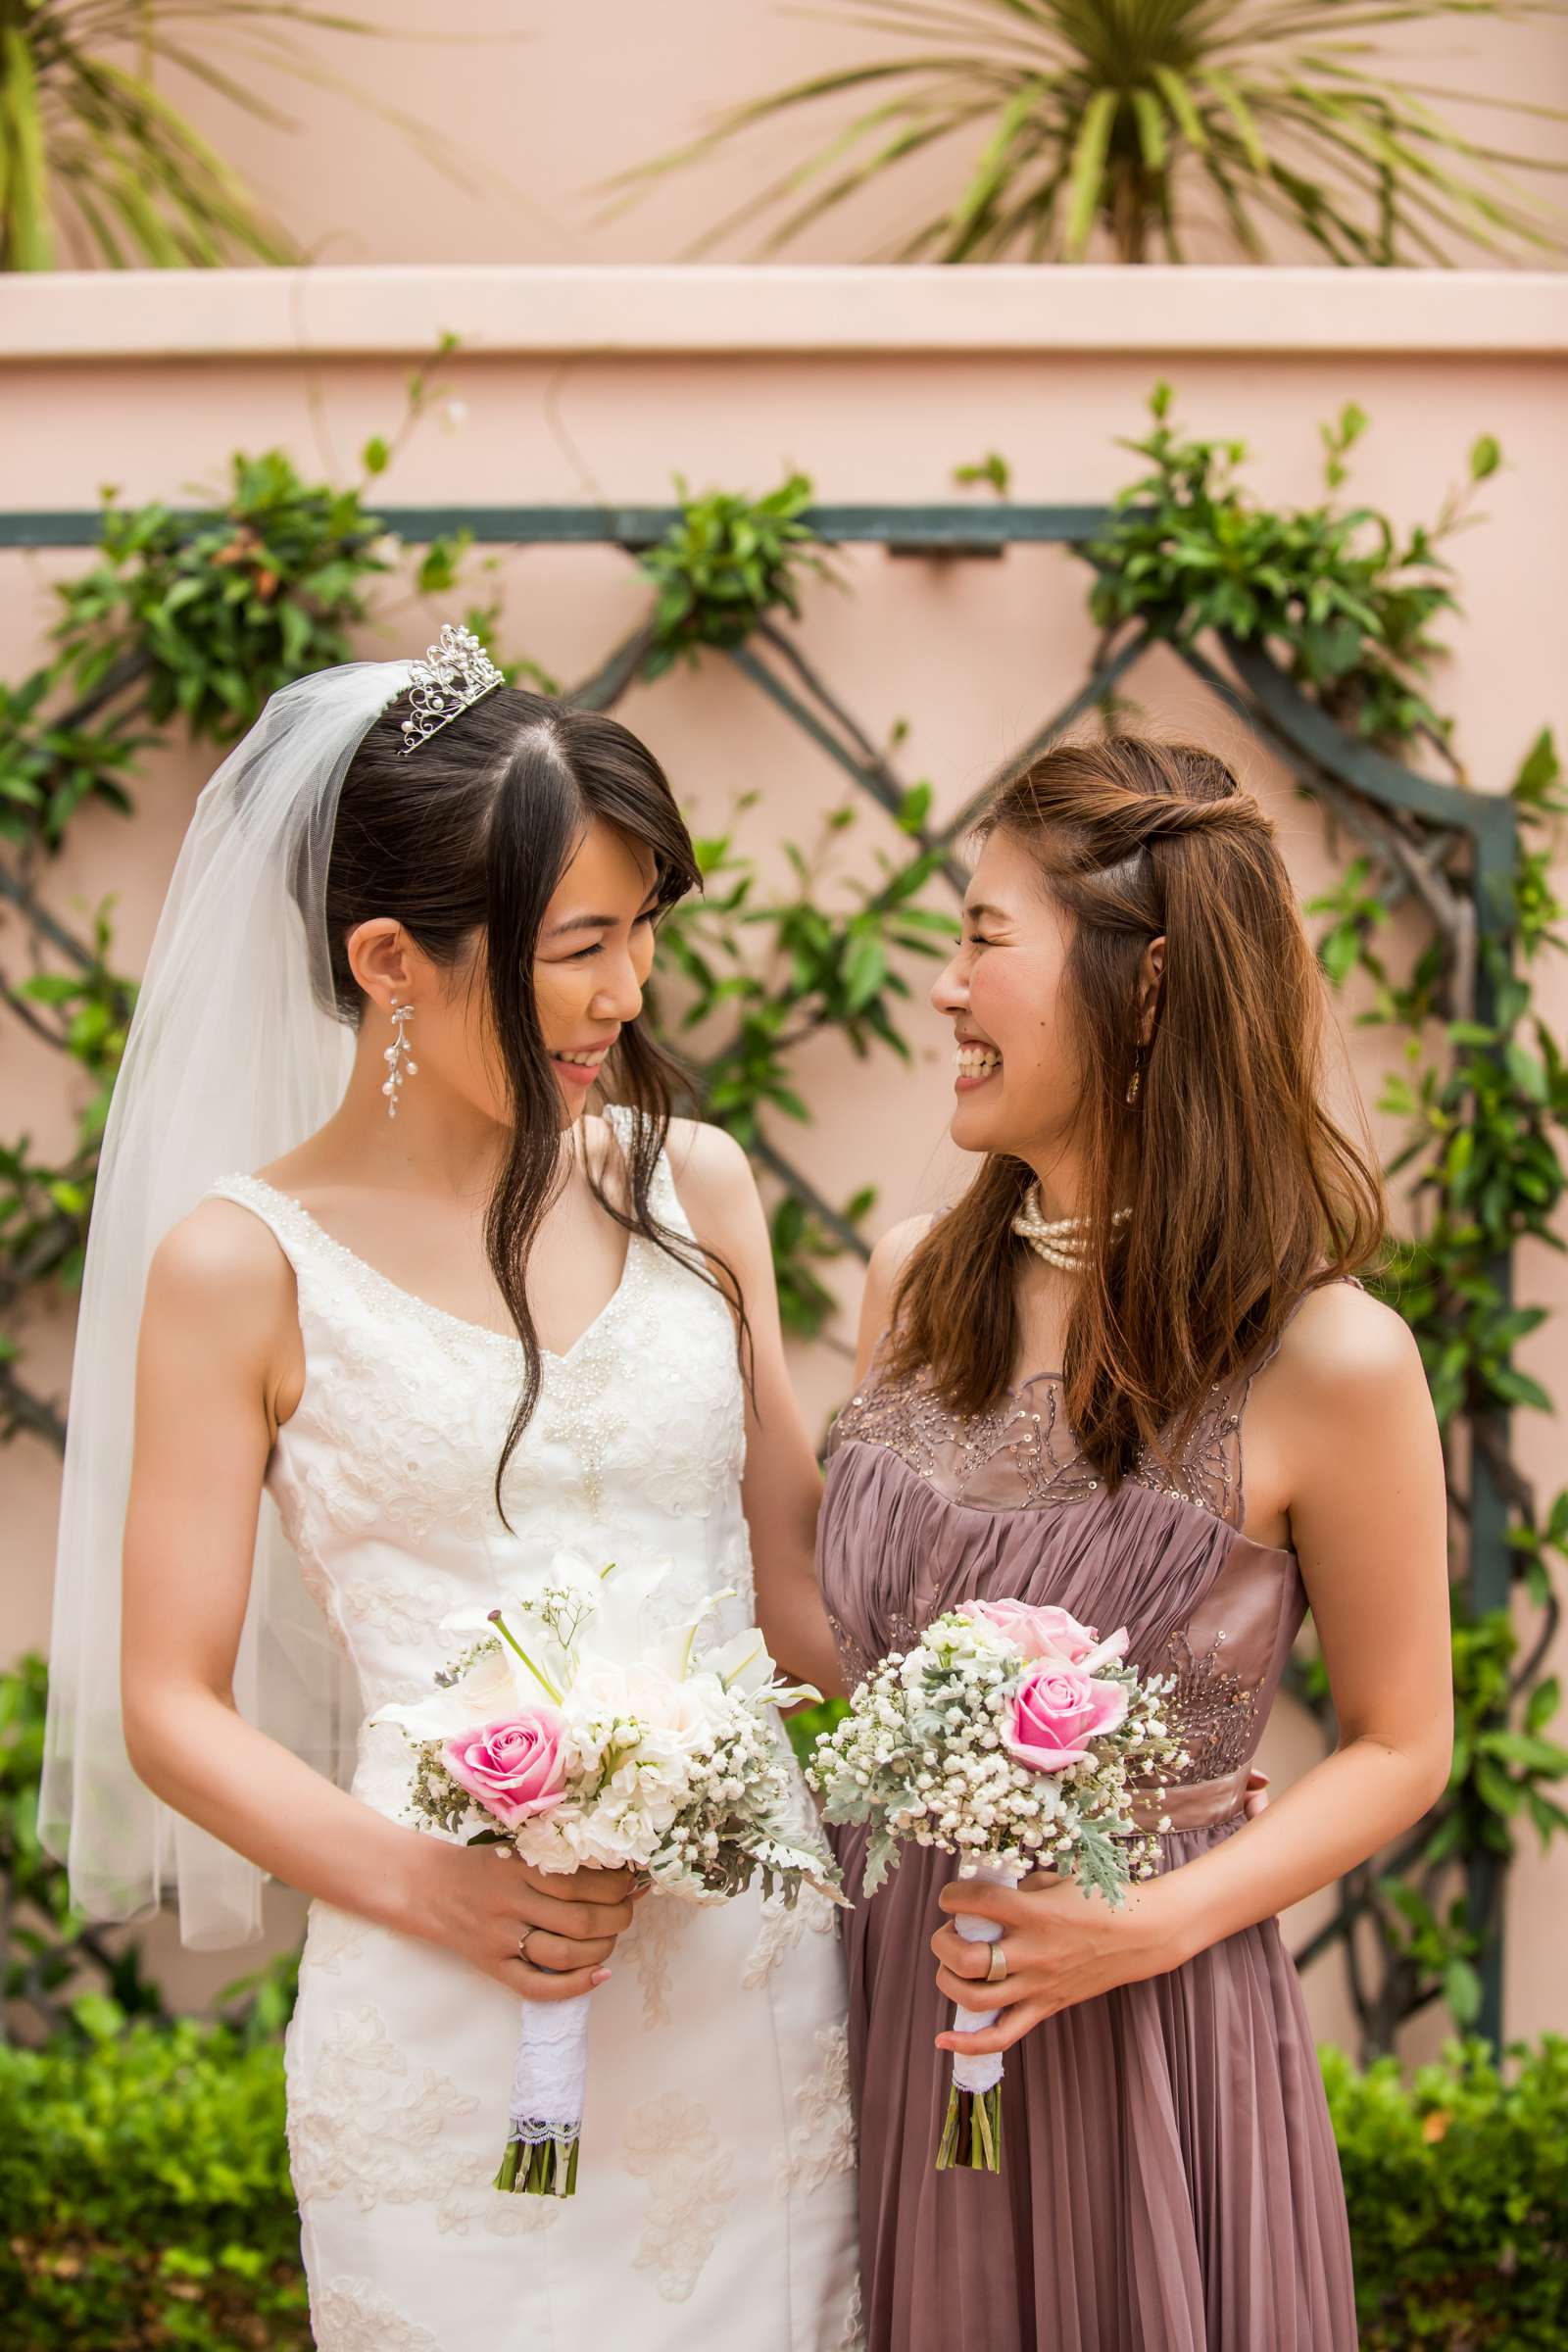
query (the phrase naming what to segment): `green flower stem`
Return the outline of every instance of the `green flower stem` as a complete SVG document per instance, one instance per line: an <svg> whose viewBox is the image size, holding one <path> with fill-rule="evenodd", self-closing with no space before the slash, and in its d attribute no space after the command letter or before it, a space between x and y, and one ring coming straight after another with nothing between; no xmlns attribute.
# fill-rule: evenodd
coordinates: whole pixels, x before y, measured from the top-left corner
<svg viewBox="0 0 1568 2352"><path fill-rule="evenodd" d="M526 2148L517 2140L510 2140L493 2184L502 2193L567 2197L575 2195L580 2136L574 2134L567 2138L557 2138Z"/></svg>
<svg viewBox="0 0 1568 2352"><path fill-rule="evenodd" d="M1003 2168L1003 2141L1000 2083L980 2094L964 2091L953 2084L936 2158L936 2170L962 2169L1000 2175Z"/></svg>
<svg viewBox="0 0 1568 2352"><path fill-rule="evenodd" d="M562 1700L562 1693L522 1648L507 1626L500 1610L490 1611L490 1617L505 1640L553 1701L559 1705Z"/></svg>

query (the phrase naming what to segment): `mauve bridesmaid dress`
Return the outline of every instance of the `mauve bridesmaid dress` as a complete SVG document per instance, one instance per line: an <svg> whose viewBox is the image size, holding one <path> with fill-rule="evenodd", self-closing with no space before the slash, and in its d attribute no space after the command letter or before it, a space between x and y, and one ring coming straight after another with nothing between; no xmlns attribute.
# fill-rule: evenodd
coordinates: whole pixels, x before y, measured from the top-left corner
<svg viewBox="0 0 1568 2352"><path fill-rule="evenodd" d="M1005 2057L1003 2178L932 2169L952 2061L933 2042L950 2022L929 1946L950 1858L909 1845L879 1892L847 1916L852 2073L858 2106L861 2255L867 2352L1354 2352L1356 2333L1347 2215L1334 2141L1298 1979L1273 1919L1231 1936L1172 1972L1070 2008L1032 2030ZM970 1598L1007 1596L1061 1605L1104 1635L1126 1624L1133 1665L1178 1676L1175 1714L1194 1763L1165 1806L1176 1826L1161 1841L1165 1868L1208 1850L1240 1826L1245 1783L1305 1604L1295 1554L1242 1535L1241 1435L1247 1392L1260 1365L1229 1391L1216 1391L1193 1439L1171 1463L1151 1458L1111 1496L1089 1472L1070 1440L1056 1375L1031 1379L983 1420L959 1422L920 1384L892 1385L875 1370L835 1427L818 1544L822 1583L852 1681L939 1614ZM850 1894L859 1892L865 1832L835 1833Z"/></svg>

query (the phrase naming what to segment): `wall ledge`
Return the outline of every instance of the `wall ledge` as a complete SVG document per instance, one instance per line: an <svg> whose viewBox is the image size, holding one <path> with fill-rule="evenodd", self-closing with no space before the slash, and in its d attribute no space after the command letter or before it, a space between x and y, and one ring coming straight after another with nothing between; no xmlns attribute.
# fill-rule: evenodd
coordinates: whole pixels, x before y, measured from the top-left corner
<svg viewBox="0 0 1568 2352"><path fill-rule="evenodd" d="M1257 268L417 266L14 274L0 277L0 364L327 359L426 354L450 331L472 356L831 355L1007 353L1568 354L1568 273Z"/></svg>

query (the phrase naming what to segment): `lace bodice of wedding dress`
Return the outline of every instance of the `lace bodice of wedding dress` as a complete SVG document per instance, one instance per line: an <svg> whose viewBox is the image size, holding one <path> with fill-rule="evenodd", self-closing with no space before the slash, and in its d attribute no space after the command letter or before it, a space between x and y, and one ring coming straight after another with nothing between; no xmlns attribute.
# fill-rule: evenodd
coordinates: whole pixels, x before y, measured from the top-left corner
<svg viewBox="0 0 1568 2352"><path fill-rule="evenodd" d="M518 2003L510 1992L446 1950L314 1902L287 2049L290 2149L318 2352L578 2352L612 2319L616 2337L649 2352L743 2338L760 2352L828 2352L855 2342L853 2168L840 1955L828 1906L808 1896L793 1914L752 1895L704 1909L657 1893L646 1897L594 2000L579 2192L570 2202L504 2196L490 2186L504 2135ZM715 1592L721 1631L750 1622L754 1596L741 1489L744 1401L729 1309L693 1272L634 1236L616 1293L566 1354L546 1354L540 1402L503 1484L510 1533L494 1505L494 1472L521 1381L521 1346L412 1298L326 1234L301 1206L252 1176L213 1188L268 1224L294 1268L307 1375L299 1406L279 1433L267 1479L308 1584L355 1667L365 1716L391 1699L422 1695L463 1640L440 1631L450 1611L493 1603L517 1575L565 1547L593 1559L667 1556L670 1622ZM393 1818L406 1802L411 1750L395 1726L360 1731L354 1793ZM680 1234L690 1232L666 1160L656 1179L655 1215Z"/></svg>

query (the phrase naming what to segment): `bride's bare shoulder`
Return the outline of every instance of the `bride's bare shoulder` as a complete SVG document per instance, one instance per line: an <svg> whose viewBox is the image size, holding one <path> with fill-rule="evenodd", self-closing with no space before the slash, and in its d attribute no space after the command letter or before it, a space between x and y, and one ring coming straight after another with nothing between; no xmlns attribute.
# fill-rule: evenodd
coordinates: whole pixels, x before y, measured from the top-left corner
<svg viewBox="0 0 1568 2352"><path fill-rule="evenodd" d="M725 1224L756 1202L756 1178L745 1151L732 1135L711 1123L686 1118L671 1119L666 1142L670 1165L684 1207L700 1229L703 1217Z"/></svg>
<svg viewBox="0 0 1568 2352"><path fill-rule="evenodd" d="M149 1270L146 1314L176 1323L193 1322L210 1333L221 1326L239 1339L270 1336L296 1317L294 1275L286 1254L266 1223L239 1203L222 1198L206 1198L172 1227L156 1248Z"/></svg>

